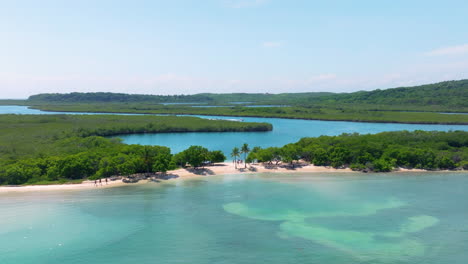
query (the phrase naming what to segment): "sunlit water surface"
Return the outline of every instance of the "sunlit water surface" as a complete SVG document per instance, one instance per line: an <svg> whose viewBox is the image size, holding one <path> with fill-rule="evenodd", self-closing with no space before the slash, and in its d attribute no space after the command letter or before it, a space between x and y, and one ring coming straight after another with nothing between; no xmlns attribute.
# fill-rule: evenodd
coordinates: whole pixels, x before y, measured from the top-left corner
<svg viewBox="0 0 468 264"><path fill-rule="evenodd" d="M382 174L341 173L303 174L273 174L213 176L189 180L180 180L104 189L0 194L0 264L55 263L269 263L388 263L465 264L468 256L468 173L404 173Z"/></svg>

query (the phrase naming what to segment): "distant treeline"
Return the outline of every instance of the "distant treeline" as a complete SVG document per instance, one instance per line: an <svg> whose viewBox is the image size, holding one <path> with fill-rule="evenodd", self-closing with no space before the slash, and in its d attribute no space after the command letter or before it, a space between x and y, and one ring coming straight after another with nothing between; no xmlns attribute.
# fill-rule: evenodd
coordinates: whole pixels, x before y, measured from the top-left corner
<svg viewBox="0 0 468 264"><path fill-rule="evenodd" d="M194 95L146 95L134 94L112 93L107 92L85 93L74 92L66 94L53 93L33 95L28 98L28 101L33 103L36 102L65 103L98 103L135 102L162 103L179 103L202 102L211 102L213 99L205 95L200 94Z"/></svg>
<svg viewBox="0 0 468 264"><path fill-rule="evenodd" d="M398 110L421 111L468 111L468 79L458 81L450 81L411 87L404 87L370 91L362 91L350 93L340 93L340 94L324 92L271 94L265 93L245 93L215 94L207 93L191 95L146 95L111 93L80 93L58 94L42 94L30 96L27 102L32 105L40 105L45 103L54 104L110 103L185 103L219 105L223 105L235 103L244 104L274 104L307 107L337 108L341 109L348 108L370 110Z"/></svg>
<svg viewBox="0 0 468 264"><path fill-rule="evenodd" d="M336 168L349 167L355 170L364 171L387 172L399 167L404 168L413 168L430 170L449 169L468 169L468 132L460 131L447 132L427 131L401 131L397 132L385 132L371 135L349 134L343 134L339 136L322 136L315 138L303 138L299 142L286 145L282 147L272 147L263 149L258 147L253 148L248 157L249 162L255 160L262 162L274 163L283 162L294 166L294 161L301 160L308 161L315 165L322 166L331 166Z"/></svg>
<svg viewBox="0 0 468 264"><path fill-rule="evenodd" d="M270 103L282 102L285 103L293 103L304 98L313 98L333 94L327 92L305 93L290 93L280 94L258 93L240 93L218 94L206 93L190 95L150 95L130 94L102 92L90 93L75 93L62 94L56 93L34 95L29 97L27 101L32 104L41 103L77 103L75 104L85 103L164 103L211 104L216 105L233 104L247 104Z"/></svg>

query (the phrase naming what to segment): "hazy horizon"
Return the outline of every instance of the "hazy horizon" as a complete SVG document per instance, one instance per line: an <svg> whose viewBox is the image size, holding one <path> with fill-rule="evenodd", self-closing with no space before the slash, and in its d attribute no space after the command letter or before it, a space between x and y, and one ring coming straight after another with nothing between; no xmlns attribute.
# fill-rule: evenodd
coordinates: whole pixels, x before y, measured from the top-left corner
<svg viewBox="0 0 468 264"><path fill-rule="evenodd" d="M159 94L137 93L125 93L123 94L136 95L152 95L161 96L182 95L186 95L203 94L201 93L179 94ZM271 94L292 93L304 93L302 92L290 92L268 93L263 93L247 92L247 94ZM20 98L0 98L0 100L27 100L29 96L28 97ZM104 91L93 91L89 92L84 92L87 93L118 93L120 92ZM383 90L396 88L407 87L405 86L401 86L399 87L393 87L379 88L373 89L373 90L377 90L378 89ZM333 93L349 93L361 91L366 91L364 90L356 90L358 91L340 92L330 92ZM206 92L209 94L232 94L230 93L225 92L227 93ZM328 93L325 91L315 91L311 93ZM448 80L442 81L440 82L453 81L460 81L465 79L461 79L459 80ZM73 93L77 91L72 91L70 92L60 93L63 94ZM424 83L420 85L432 84L430 83ZM244 92L238 92L241 93L246 93ZM368 90L368 91L372 91L372 90ZM34 94L32 95L36 95L38 94Z"/></svg>
<svg viewBox="0 0 468 264"><path fill-rule="evenodd" d="M105 92L166 95L208 93L250 93L349 92L419 85L450 80L468 79L468 34L460 34L466 31L468 2L458 0L446 1L404 1L380 2L365 0L357 2L345 1L312 1L298 0L293 3L275 0L148 1L99 1L85 0L77 2L20 0L3 3L0 12L0 32L3 40L0 45L0 98L24 99L31 95L42 93Z"/></svg>

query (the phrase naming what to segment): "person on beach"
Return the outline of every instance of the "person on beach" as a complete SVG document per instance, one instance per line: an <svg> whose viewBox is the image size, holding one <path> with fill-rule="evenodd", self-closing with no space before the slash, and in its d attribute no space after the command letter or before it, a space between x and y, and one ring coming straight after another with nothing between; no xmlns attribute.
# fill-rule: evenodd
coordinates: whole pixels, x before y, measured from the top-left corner
<svg viewBox="0 0 468 264"><path fill-rule="evenodd" d="M97 186L97 180L95 180L94 183L95 186Z"/></svg>
<svg viewBox="0 0 468 264"><path fill-rule="evenodd" d="M99 180L99 184L102 186L102 182L101 177Z"/></svg>
<svg viewBox="0 0 468 264"><path fill-rule="evenodd" d="M108 183L108 179L106 177L105 180L106 186Z"/></svg>

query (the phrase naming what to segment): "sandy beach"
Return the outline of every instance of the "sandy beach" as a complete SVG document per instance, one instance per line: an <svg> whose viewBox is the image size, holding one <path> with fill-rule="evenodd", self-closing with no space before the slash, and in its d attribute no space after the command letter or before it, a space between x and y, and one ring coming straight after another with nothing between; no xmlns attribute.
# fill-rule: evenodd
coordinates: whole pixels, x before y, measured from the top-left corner
<svg viewBox="0 0 468 264"><path fill-rule="evenodd" d="M291 173L302 172L300 173L309 172L351 172L352 170L348 168L344 169L337 169L329 167L309 165L295 165L293 169L293 167L279 165L275 165L265 166L262 164L247 164L246 168L244 168L244 164L238 164L236 169L235 163L229 162L222 163L218 163L212 166L208 166L197 170L185 169L180 169L169 172L176 175L177 175L181 178L184 178L198 176L221 175L234 174L263 173Z"/></svg>
<svg viewBox="0 0 468 264"><path fill-rule="evenodd" d="M247 168L244 168L244 164L238 164L236 169L235 163L230 162L223 162L201 168L195 170L191 168L173 170L166 173L172 176L167 180L174 180L217 175L242 174L265 173L319 173L342 172L352 172L350 168L338 169L330 167L310 165L311 164L295 165L294 167L279 165L247 164ZM52 190L68 190L93 189L110 188L135 184L136 183L125 183L120 180L110 181L106 184L103 180L102 185L95 186L94 181L84 181L80 184L35 185L19 186L4 186L0 187L0 193L13 192L43 191ZM398 172L414 172L423 171L425 170L411 169L398 169ZM146 180L141 180L137 184L143 184L147 182Z"/></svg>
<svg viewBox="0 0 468 264"><path fill-rule="evenodd" d="M88 181L86 180L81 183L77 184L67 184L45 185L36 185L14 186L0 186L0 193L11 192L19 192L36 191L59 190L73 190L80 189L101 188L108 188L126 185L126 183L123 183L122 180L110 181L107 184L104 182L102 182L102 185L95 186L94 181Z"/></svg>

